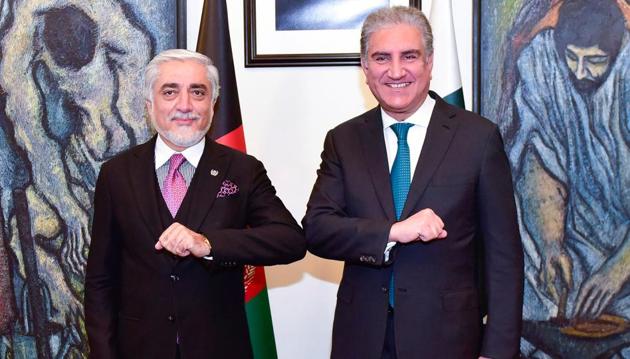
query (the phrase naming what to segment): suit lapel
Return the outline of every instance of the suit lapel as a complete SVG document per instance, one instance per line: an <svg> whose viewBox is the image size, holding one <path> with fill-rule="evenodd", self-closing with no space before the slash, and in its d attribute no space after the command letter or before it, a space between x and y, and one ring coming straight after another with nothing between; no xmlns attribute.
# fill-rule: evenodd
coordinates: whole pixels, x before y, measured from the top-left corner
<svg viewBox="0 0 630 359"><path fill-rule="evenodd" d="M457 130L457 121L454 120L455 112L439 97L433 93L431 93L436 102L429 124L424 143L418 161L412 181L411 186L401 218L407 218L415 208L417 203L426 189L434 173L439 166L446 153Z"/></svg>
<svg viewBox="0 0 630 359"><path fill-rule="evenodd" d="M192 230L198 231L209 210L216 199L222 183L226 176L230 163L230 156L229 152L209 138L206 138L206 143L203 154L201 158L181 207L183 210L178 211L175 220L180 223L182 223Z"/></svg>
<svg viewBox="0 0 630 359"><path fill-rule="evenodd" d="M155 169L155 155L154 149L157 136L154 136L151 140L135 148L131 157L130 171L132 192L138 205L138 209L145 224L149 229L153 236L152 240L156 242L165 227L159 212L158 196L156 194L160 192L157 183Z"/></svg>
<svg viewBox="0 0 630 359"><path fill-rule="evenodd" d="M360 133L364 156L364 161L369 172L377 196L381 206L388 220L395 220L394 206L391 191L391 183L383 130L382 120L380 112L380 107L376 107L364 115L364 126L362 126Z"/></svg>

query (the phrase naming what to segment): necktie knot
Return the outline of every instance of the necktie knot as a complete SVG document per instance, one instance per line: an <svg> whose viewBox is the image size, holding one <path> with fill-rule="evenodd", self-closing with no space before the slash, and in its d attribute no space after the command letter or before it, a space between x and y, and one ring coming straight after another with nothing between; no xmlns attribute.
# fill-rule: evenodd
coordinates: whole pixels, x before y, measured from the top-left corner
<svg viewBox="0 0 630 359"><path fill-rule="evenodd" d="M390 126L396 135L398 139L399 143L401 141L406 141L408 132L411 127L414 125L410 123L398 122L400 123L395 123Z"/></svg>
<svg viewBox="0 0 630 359"><path fill-rule="evenodd" d="M179 170L179 168L185 160L185 157L180 153L175 153L170 157L169 164L169 168L168 172L171 177L174 172Z"/></svg>

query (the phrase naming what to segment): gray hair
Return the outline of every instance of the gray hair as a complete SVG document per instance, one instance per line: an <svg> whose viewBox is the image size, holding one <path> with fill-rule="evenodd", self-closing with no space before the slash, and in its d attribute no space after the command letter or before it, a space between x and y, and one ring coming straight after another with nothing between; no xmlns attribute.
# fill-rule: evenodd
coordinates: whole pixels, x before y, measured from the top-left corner
<svg viewBox="0 0 630 359"><path fill-rule="evenodd" d="M425 52L424 57L426 59L433 54L433 37L430 23L422 11L413 7L395 6L382 8L372 13L367 17L362 26L360 43L361 51L361 58L363 62L368 59L368 50L370 38L373 33L385 27L401 24L407 24L418 29L422 35Z"/></svg>
<svg viewBox="0 0 630 359"><path fill-rule="evenodd" d="M154 57L148 64L145 69L144 86L145 97L148 101L153 102L153 86L159 75L159 66L165 63L173 61L193 61L205 66L207 78L211 85L212 97L212 103L215 103L219 95L220 86L219 85L219 76L217 68L213 64L212 60L208 57L199 53L184 49L170 49L162 52Z"/></svg>

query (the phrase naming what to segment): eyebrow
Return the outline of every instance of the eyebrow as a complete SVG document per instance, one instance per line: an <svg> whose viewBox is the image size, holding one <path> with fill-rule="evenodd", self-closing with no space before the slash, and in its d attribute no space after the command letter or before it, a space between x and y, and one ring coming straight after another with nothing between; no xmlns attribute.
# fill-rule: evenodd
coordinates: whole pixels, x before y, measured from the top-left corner
<svg viewBox="0 0 630 359"><path fill-rule="evenodd" d="M391 56L391 53L383 51L379 51L381 52L375 52L370 55L370 57L385 56Z"/></svg>
<svg viewBox="0 0 630 359"><path fill-rule="evenodd" d="M402 55L406 55L413 54L421 55L421 51L416 49L411 49L413 50L407 50L402 52Z"/></svg>
<svg viewBox="0 0 630 359"><path fill-rule="evenodd" d="M190 88L193 89L203 89L207 90L207 86L204 84L191 84Z"/></svg>
<svg viewBox="0 0 630 359"><path fill-rule="evenodd" d="M179 84L175 83L164 83L160 88L160 89L169 88L178 88L180 87Z"/></svg>
<svg viewBox="0 0 630 359"><path fill-rule="evenodd" d="M160 88L160 89L169 88L179 88L181 87L180 84L176 83L164 83ZM191 90L192 89L207 89L207 86L204 84L198 84L194 83L190 85Z"/></svg>
<svg viewBox="0 0 630 359"><path fill-rule="evenodd" d="M392 56L391 52L385 51L378 51L371 54L370 57L383 56ZM421 55L421 51L417 49L409 49L411 50L406 50L401 52L401 55L405 55L414 54Z"/></svg>

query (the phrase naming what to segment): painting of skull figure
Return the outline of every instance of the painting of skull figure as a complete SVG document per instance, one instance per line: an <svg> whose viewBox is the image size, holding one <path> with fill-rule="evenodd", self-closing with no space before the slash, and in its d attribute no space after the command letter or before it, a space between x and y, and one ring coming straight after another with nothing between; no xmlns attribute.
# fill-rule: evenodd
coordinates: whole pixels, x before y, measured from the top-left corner
<svg viewBox="0 0 630 359"><path fill-rule="evenodd" d="M145 116L141 85L144 65L160 50L176 47L177 1L105 0L0 0L0 358L83 358L88 353L82 306L84 273L90 239L90 224L93 192L100 165L119 152L148 139L151 134Z"/></svg>

